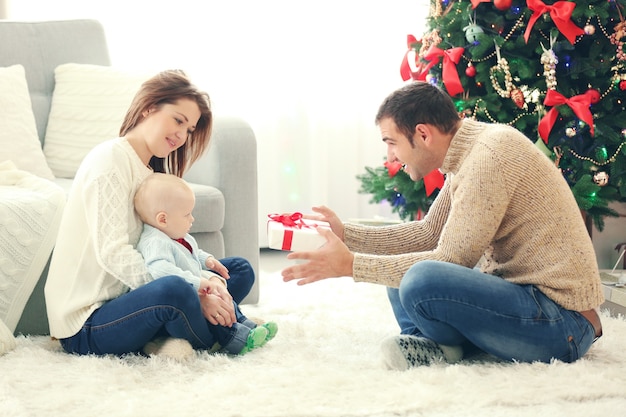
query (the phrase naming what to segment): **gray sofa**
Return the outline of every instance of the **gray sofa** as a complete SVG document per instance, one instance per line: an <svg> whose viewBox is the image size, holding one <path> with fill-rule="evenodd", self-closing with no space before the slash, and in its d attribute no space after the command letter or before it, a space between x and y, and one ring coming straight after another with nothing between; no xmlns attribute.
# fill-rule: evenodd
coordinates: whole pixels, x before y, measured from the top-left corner
<svg viewBox="0 0 626 417"><path fill-rule="evenodd" d="M259 250L258 243L258 213L256 139L248 123L236 118L222 118L216 115L213 133L209 150L192 168L185 177L193 185L197 202L194 212L195 221L191 232L201 247L217 257L232 256L242 256L250 261L258 275ZM80 20L25 22L0 20L0 67L21 64L25 67L26 75L40 139L43 145L54 86L54 70L59 64L68 63L111 65L105 34L101 24L94 20ZM15 333L30 334L49 334L43 291L47 271L46 267L25 308ZM244 302L253 303L258 302L259 292L258 281Z"/></svg>

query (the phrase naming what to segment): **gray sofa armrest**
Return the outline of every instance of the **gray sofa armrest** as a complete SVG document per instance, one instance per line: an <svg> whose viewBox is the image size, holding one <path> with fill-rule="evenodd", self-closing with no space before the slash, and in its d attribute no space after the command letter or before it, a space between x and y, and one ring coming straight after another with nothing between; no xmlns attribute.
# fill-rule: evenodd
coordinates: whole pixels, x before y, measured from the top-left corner
<svg viewBox="0 0 626 417"><path fill-rule="evenodd" d="M244 120L234 117L215 117L211 141L208 151L194 164L185 176L187 181L199 184L212 185L223 193L225 200L225 222L222 230L225 247L225 256L241 256L250 262L255 271L257 279L253 288L243 303L258 303L259 293L258 283L259 273L258 216L257 148L256 138L250 126ZM203 247L200 239L198 244Z"/></svg>

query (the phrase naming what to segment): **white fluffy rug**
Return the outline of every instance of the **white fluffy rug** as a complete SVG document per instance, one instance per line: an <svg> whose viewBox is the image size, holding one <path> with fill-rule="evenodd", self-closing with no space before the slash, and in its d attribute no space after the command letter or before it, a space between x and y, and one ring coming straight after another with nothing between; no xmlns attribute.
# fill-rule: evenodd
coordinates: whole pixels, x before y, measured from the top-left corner
<svg viewBox="0 0 626 417"><path fill-rule="evenodd" d="M413 369L405 372L389 371L382 364L378 342L398 331L382 287L355 283L345 277L302 287L282 282L278 273L261 275L261 304L254 306L242 305L245 315L273 320L279 323L279 334L267 346L242 357L198 353L190 362L178 363L155 357L79 357L63 353L59 345L46 337L18 337L16 349L0 358L0 416L60 416L67 417L100 416L238 416L299 417L466 416L489 417L542 415L561 416L623 416L626 408L626 321L620 318L603 317L605 336L595 344L585 358L573 364L514 364L475 359L455 365L440 365Z"/></svg>

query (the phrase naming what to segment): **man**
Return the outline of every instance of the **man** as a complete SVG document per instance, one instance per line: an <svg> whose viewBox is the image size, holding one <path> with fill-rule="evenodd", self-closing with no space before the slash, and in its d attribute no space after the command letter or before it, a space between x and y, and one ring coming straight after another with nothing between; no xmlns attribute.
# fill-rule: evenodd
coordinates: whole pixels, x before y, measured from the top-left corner
<svg viewBox="0 0 626 417"><path fill-rule="evenodd" d="M287 258L309 261L285 268L282 273L284 281L298 280L298 284L307 284L330 277L351 276L356 281L385 285L402 334L384 341L383 348L386 362L391 368L400 369L429 364L435 361L456 362L462 358L464 347L475 347L503 359L527 362L559 360L573 362L585 354L602 331L597 309L603 301L598 267L591 241L572 193L557 167L523 134L509 126L484 123L460 118L450 97L432 84L417 82L401 87L384 100L375 119L387 149L387 161L403 163L412 180L417 181L436 168L446 175L446 182L424 220L385 227L372 227L342 223L333 211L325 207L312 208L317 214L308 217L330 222L332 230L318 229L328 242L318 250L290 253Z"/></svg>

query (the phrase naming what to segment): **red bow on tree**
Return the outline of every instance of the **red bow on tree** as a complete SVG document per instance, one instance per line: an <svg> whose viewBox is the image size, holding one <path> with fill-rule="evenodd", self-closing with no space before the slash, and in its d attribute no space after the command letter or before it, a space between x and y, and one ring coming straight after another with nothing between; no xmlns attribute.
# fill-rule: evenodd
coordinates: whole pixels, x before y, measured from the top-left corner
<svg viewBox="0 0 626 417"><path fill-rule="evenodd" d="M472 6L473 10L474 9L481 3L486 2L488 3L492 0L471 0Z"/></svg>
<svg viewBox="0 0 626 417"><path fill-rule="evenodd" d="M410 51L413 51L412 45L419 41L412 35L407 35L407 51L405 54L400 67L400 73L403 81L406 81L414 77L408 60Z"/></svg>
<svg viewBox="0 0 626 417"><path fill-rule="evenodd" d="M428 174L423 178L427 197L433 193L436 188L439 189L443 188L445 178L443 174L437 169L435 169Z"/></svg>
<svg viewBox="0 0 626 417"><path fill-rule="evenodd" d="M445 176L437 169L435 169L424 177L423 179L426 192L426 195L429 196L433 193L435 189L439 189L443 188ZM403 165L398 162L393 162L385 161L383 165L387 168L389 177L392 178L401 170Z"/></svg>
<svg viewBox="0 0 626 417"><path fill-rule="evenodd" d="M403 165L401 163L397 162L393 162L385 161L383 165L387 168L389 177L392 178L401 170Z"/></svg>
<svg viewBox="0 0 626 417"><path fill-rule="evenodd" d="M464 51L464 48L460 47L451 48L446 51L432 45L423 58L430 62L421 73L419 77L420 80L424 80L430 68L439 63L441 57L443 57L443 67L442 74L443 82L449 94L453 96L463 92L464 91L459 78L456 66L459 62Z"/></svg>
<svg viewBox="0 0 626 417"><path fill-rule="evenodd" d="M527 43L533 26L538 18L548 11L554 23L561 33L569 40L571 44L574 44L576 36L584 34L584 31L573 23L570 19L573 11L576 6L575 2L565 1L558 1L552 5L547 5L540 0L527 0L527 4L530 10L534 12L529 21L523 37Z"/></svg>
<svg viewBox="0 0 626 417"><path fill-rule="evenodd" d="M590 90L583 94L574 96L569 99L559 93L555 90L548 90L544 101L544 105L549 106L554 106L541 120L538 127L538 132L543 140L547 145L549 134L558 116L558 112L556 106L565 104L569 106L578 117L589 125L591 134L594 135L594 130L593 117L589 108L592 101L593 90Z"/></svg>

